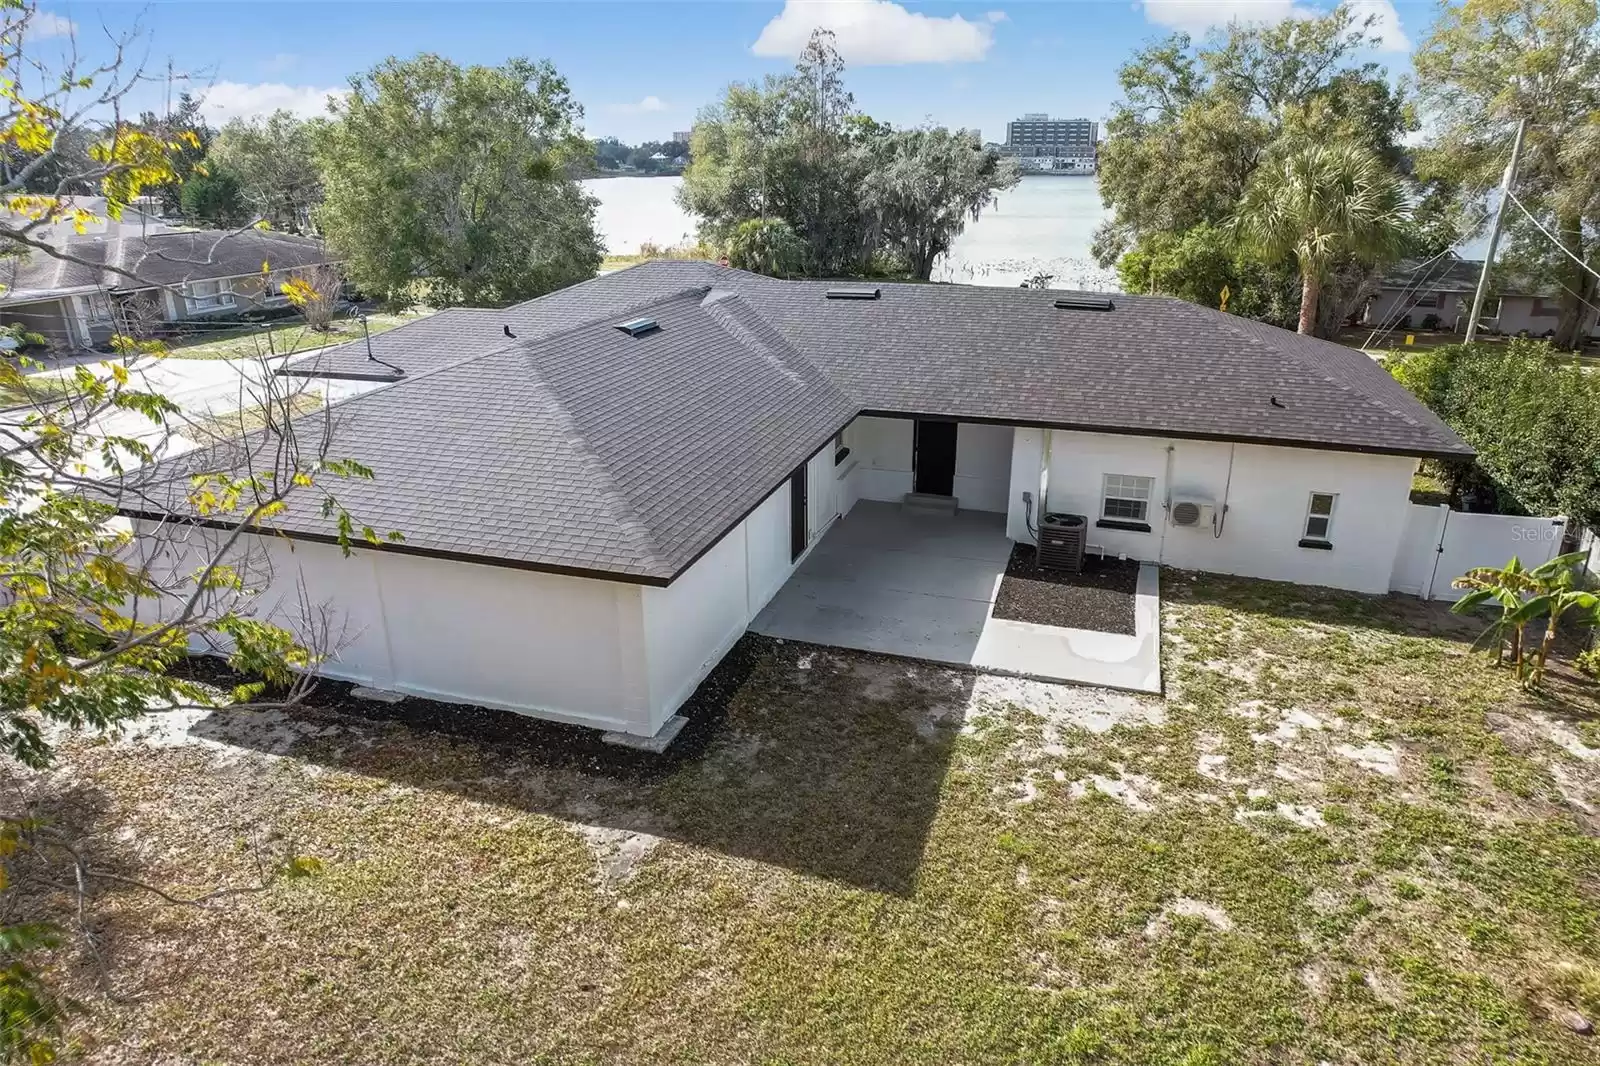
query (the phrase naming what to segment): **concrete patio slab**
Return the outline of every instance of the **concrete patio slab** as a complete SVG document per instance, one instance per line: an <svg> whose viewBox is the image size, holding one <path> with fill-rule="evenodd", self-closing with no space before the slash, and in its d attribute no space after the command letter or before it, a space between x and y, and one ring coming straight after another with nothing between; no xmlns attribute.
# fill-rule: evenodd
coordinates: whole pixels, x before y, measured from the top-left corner
<svg viewBox="0 0 1600 1066"><path fill-rule="evenodd" d="M994 619L991 612L1011 549L1003 514L971 511L934 518L887 503L862 501L830 530L750 627L753 632L780 638L905 657L1049 681L1063 681L1155 693L1160 691L1158 568L1141 565L1136 595L1135 634L1130 636Z"/></svg>

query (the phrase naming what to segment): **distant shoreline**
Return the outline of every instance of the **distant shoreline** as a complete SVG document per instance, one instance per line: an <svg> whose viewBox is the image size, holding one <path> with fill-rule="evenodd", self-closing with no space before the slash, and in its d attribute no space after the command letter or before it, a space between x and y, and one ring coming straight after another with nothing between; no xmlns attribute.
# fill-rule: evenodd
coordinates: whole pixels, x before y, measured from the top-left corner
<svg viewBox="0 0 1600 1066"><path fill-rule="evenodd" d="M654 178L683 177L683 171L647 174L643 173L597 172L596 173L579 175L575 180L596 180L618 178Z"/></svg>

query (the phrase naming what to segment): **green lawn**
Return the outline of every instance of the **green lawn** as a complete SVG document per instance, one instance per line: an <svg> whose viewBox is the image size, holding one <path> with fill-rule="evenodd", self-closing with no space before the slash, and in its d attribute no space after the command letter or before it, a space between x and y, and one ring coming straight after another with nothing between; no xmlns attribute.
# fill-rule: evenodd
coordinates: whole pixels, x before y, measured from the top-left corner
<svg viewBox="0 0 1600 1066"><path fill-rule="evenodd" d="M803 646L757 642L707 745L658 769L609 768L551 750L423 733L326 709L214 714L182 745L157 715L144 739L69 742L56 771L30 783L46 815L93 840L98 861L133 876L193 891L257 880L261 850L317 856L322 870L204 908L170 906L131 888L101 894L89 909L106 973L78 940L58 953L56 973L86 1005L74 1028L87 1060L234 1063L1153 1063L1600 1063L1600 1040L1574 1035L1572 1013L1600 1017L1600 705L1594 687L1561 669L1548 696L1528 697L1468 646L1472 625L1417 602L1167 571L1163 577L1165 700L973 675ZM44 891L22 901L69 923L71 893Z"/></svg>
<svg viewBox="0 0 1600 1066"><path fill-rule="evenodd" d="M181 434L201 443L240 437L264 428L268 423L269 409L275 421L291 420L320 409L324 406L323 393L306 388L275 399L270 405L258 404L239 410L193 418L189 425L179 430Z"/></svg>
<svg viewBox="0 0 1600 1066"><path fill-rule="evenodd" d="M1401 353L1426 350L1441 346L1464 343L1464 334L1397 329L1387 332L1372 348L1363 347L1373 332L1369 327L1344 330L1338 337L1338 342L1348 347L1357 348L1374 355L1387 355L1394 352ZM1600 366L1600 349L1590 343L1583 352L1573 355L1587 366ZM1503 344L1507 337L1481 334L1475 340L1484 344ZM1412 337L1412 344L1405 344L1407 335Z"/></svg>
<svg viewBox="0 0 1600 1066"><path fill-rule="evenodd" d="M169 357L177 359L226 359L249 358L270 353L288 354L358 339L363 335L360 321L349 318L337 320L329 333L309 329L299 317L290 317L268 325L222 330L204 330L189 337L176 338L168 342ZM367 329L374 335L427 316L430 310L400 313L373 312L367 316Z"/></svg>
<svg viewBox="0 0 1600 1066"><path fill-rule="evenodd" d="M65 397L71 390L71 384L57 375L28 373L23 384L0 383L0 409L51 402Z"/></svg>

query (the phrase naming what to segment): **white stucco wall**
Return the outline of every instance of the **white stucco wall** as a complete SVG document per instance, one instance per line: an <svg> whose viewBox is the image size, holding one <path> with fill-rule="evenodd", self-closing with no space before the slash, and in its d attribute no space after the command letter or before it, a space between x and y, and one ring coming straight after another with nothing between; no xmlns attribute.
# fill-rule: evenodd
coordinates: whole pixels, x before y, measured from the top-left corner
<svg viewBox="0 0 1600 1066"><path fill-rule="evenodd" d="M959 423L957 432L956 469L954 492L962 509L1001 512L1007 511L1014 431L1012 427L970 423Z"/></svg>
<svg viewBox="0 0 1600 1066"><path fill-rule="evenodd" d="M846 444L852 449L850 460L855 463L849 495L856 498L898 503L913 489L914 419L865 416L856 419L846 431ZM1012 427L958 422L954 492L962 509L1006 512L1013 434Z"/></svg>
<svg viewBox="0 0 1600 1066"><path fill-rule="evenodd" d="M411 556L362 553L376 566L395 680L383 687L629 731L640 731L647 718L639 586Z"/></svg>
<svg viewBox="0 0 1600 1066"><path fill-rule="evenodd" d="M650 690L646 667L640 586L357 548L346 558L335 545L246 536L232 561L247 565L247 582L263 589L248 610L308 637L325 618L330 628L332 657L321 669L326 676L430 698L511 710L579 724L641 732L649 728ZM196 530L198 542L172 554L190 569L217 534Z"/></svg>
<svg viewBox="0 0 1600 1066"><path fill-rule="evenodd" d="M752 616L750 608L752 559L749 533L752 528L778 539L768 523L752 526L748 520L728 534L669 586L642 588L645 657L648 665L650 724L647 734L653 734L693 691L740 637ZM770 545L756 549L763 567L771 561ZM787 506L781 540L787 545ZM769 581L769 573L757 576Z"/></svg>
<svg viewBox="0 0 1600 1066"><path fill-rule="evenodd" d="M807 519L808 541L815 541L842 513L841 499L842 493L836 474L835 449L831 441L807 462Z"/></svg>
<svg viewBox="0 0 1600 1066"><path fill-rule="evenodd" d="M1007 534L1014 542L1037 545L1037 539L1029 528L1029 512L1023 501L1023 493L1030 493L1033 501L1032 520L1036 529L1040 501L1044 498L1048 481L1048 467L1044 460L1047 431L1043 430L1018 427L1014 433L1007 515Z"/></svg>
<svg viewBox="0 0 1600 1066"><path fill-rule="evenodd" d="M914 426L913 420L870 417L859 417L846 429L846 440L857 463L853 477L856 483L856 494L859 499L898 502L912 489L913 438Z"/></svg>
<svg viewBox="0 0 1600 1066"><path fill-rule="evenodd" d="M790 536L790 506L789 489L786 483L766 498L745 522L747 561L747 599L746 612L752 619L779 590L792 571Z"/></svg>
<svg viewBox="0 0 1600 1066"><path fill-rule="evenodd" d="M708 675L837 518L836 503L842 491L835 470L832 442L808 462L808 544L798 559L791 559L790 486L785 481L739 525L667 587L642 589L645 653L649 663L650 734L655 732Z"/></svg>
<svg viewBox="0 0 1600 1066"><path fill-rule="evenodd" d="M306 635L309 622L327 618L337 639L324 675L418 696L497 708L600 728L651 736L696 688L793 572L789 485L787 480L671 584L661 588L358 548L347 559L335 545L246 536L231 559L261 591L248 610ZM843 493L830 444L808 463L808 552L836 518ZM166 573L191 573L223 534L193 529L189 545L170 545L156 565Z"/></svg>
<svg viewBox="0 0 1600 1066"><path fill-rule="evenodd" d="M1387 591L1408 512L1410 482L1417 461L1402 457L1075 432L1018 430L1013 456L1012 487L1008 524L1015 537L1022 524L1021 490L1044 476L1045 509L1088 515L1091 550L1180 567L1372 592ZM1099 527L1104 474L1136 475L1154 479L1147 533ZM1165 508L1169 491L1174 496L1208 498L1227 507L1219 536L1211 529L1170 526ZM1299 547L1311 492L1338 494L1330 550Z"/></svg>

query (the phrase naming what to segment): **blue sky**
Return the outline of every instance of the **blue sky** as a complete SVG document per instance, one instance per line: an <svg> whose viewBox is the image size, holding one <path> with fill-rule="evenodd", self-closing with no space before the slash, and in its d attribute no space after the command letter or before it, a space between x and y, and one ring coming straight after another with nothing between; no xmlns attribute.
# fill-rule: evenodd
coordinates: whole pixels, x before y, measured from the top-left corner
<svg viewBox="0 0 1600 1066"><path fill-rule="evenodd" d="M587 132L632 141L663 138L691 124L695 111L729 83L785 70L814 25L835 28L858 105L877 118L900 125L925 121L981 129L988 139L1003 139L1005 121L1025 111L1102 118L1117 95L1115 69L1140 43L1179 27L1197 32L1230 18L1276 20L1316 0L1154 0L897 4L888 0L823 0L819 2L682 2L678 0L597 0L483 3L449 0L426 2L214 2L43 3L53 29L74 27L86 45L103 26L115 30L142 25L151 65L198 73L214 120L286 107L304 114L320 112L328 92L389 55L433 51L462 63L496 64L513 55L549 58L568 79L585 110ZM1401 74L1409 67L1409 50L1425 33L1434 11L1429 3L1355 0L1378 17L1385 41L1374 57Z"/></svg>

